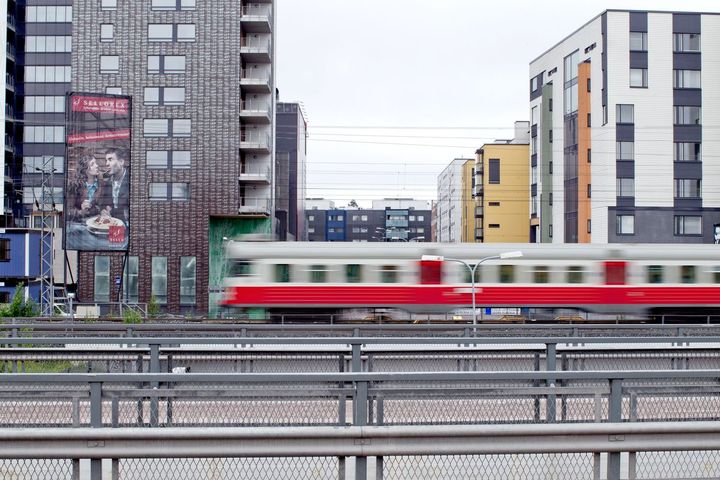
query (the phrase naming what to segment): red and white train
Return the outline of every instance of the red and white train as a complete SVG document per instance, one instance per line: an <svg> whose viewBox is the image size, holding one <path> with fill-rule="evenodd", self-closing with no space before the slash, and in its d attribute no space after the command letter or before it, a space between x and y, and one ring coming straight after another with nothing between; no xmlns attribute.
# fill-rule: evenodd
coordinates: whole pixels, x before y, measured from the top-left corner
<svg viewBox="0 0 720 480"><path fill-rule="evenodd" d="M495 257L507 252L522 251L521 258L491 259L483 261L476 275L475 291L477 307L569 308L592 312L677 313L720 313L720 245L584 245L400 243L230 242L227 248L227 269L224 304L228 307L265 309L268 313L337 312L349 309L395 309L418 313L447 312L472 305L472 289L469 270L460 260L472 265L488 257Z"/></svg>

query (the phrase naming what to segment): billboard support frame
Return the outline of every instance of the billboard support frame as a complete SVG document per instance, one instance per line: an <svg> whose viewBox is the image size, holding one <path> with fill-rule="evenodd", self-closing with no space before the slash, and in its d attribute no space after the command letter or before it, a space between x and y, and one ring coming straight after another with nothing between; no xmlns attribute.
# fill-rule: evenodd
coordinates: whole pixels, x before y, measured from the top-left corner
<svg viewBox="0 0 720 480"><path fill-rule="evenodd" d="M52 317L54 313L54 302L55 298L54 291L54 220L55 212L54 189L55 155L43 156L43 163L41 169L41 201L35 206L41 211L40 256L40 315L46 317Z"/></svg>

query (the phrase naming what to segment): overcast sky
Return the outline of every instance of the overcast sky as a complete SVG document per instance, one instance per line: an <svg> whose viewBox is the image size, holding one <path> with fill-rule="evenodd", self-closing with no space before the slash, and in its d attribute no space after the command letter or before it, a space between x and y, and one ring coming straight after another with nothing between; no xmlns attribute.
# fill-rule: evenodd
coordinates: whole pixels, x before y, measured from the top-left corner
<svg viewBox="0 0 720 480"><path fill-rule="evenodd" d="M368 207L373 199L397 196L428 200L436 198L436 178L453 158L474 158L475 149L497 138L512 138L514 120L528 120L528 63L605 9L720 11L719 0L678 1L674 0L552 0L545 2L522 0L277 0L277 83L281 101L302 103L309 123L307 196L334 199L339 207L354 199Z"/></svg>

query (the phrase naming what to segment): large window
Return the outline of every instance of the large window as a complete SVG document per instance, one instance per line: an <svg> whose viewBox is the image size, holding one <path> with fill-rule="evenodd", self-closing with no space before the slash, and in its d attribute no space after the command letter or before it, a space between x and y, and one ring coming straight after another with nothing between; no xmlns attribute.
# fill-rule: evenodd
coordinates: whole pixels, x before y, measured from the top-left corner
<svg viewBox="0 0 720 480"><path fill-rule="evenodd" d="M533 273L533 277L534 283L538 283L543 284L549 283L549 267L545 266L535 266Z"/></svg>
<svg viewBox="0 0 720 480"><path fill-rule="evenodd" d="M174 41L179 42L194 42L196 39L196 28L195 24L148 24L148 38L150 42L170 42Z"/></svg>
<svg viewBox="0 0 720 480"><path fill-rule="evenodd" d="M634 178L617 178L616 180L617 196L622 197L635 197L634 182Z"/></svg>
<svg viewBox="0 0 720 480"><path fill-rule="evenodd" d="M110 302L110 256L101 256L99 255L94 257L94 300L98 302Z"/></svg>
<svg viewBox="0 0 720 480"><path fill-rule="evenodd" d="M515 278L515 265L500 265L499 277L500 283L513 283Z"/></svg>
<svg viewBox="0 0 720 480"><path fill-rule="evenodd" d="M138 302L139 297L138 292L139 257L135 256L129 256L126 263L123 278L123 297L130 302Z"/></svg>
<svg viewBox="0 0 720 480"><path fill-rule="evenodd" d="M191 151L146 151L146 165L148 169L189 169L191 166Z"/></svg>
<svg viewBox="0 0 720 480"><path fill-rule="evenodd" d="M117 0L101 0L101 10L117 10Z"/></svg>
<svg viewBox="0 0 720 480"><path fill-rule="evenodd" d="M697 106L674 106L674 125L697 125L701 124L701 107Z"/></svg>
<svg viewBox="0 0 720 480"><path fill-rule="evenodd" d="M194 256L180 257L180 305L194 305L196 302L196 257Z"/></svg>
<svg viewBox="0 0 720 480"><path fill-rule="evenodd" d="M174 119L172 122L172 136L176 138L181 137L191 137L191 119Z"/></svg>
<svg viewBox="0 0 720 480"><path fill-rule="evenodd" d="M25 143L65 143L65 128L61 126L25 126L23 129L23 139Z"/></svg>
<svg viewBox="0 0 720 480"><path fill-rule="evenodd" d="M658 284L663 282L663 266L659 265L647 265L647 271L648 283L654 284Z"/></svg>
<svg viewBox="0 0 720 480"><path fill-rule="evenodd" d="M692 265L684 265L680 267L680 271L681 283L688 284L695 283L696 279L696 267Z"/></svg>
<svg viewBox="0 0 720 480"><path fill-rule="evenodd" d="M151 280L151 291L158 304L167 304L167 257L152 257Z"/></svg>
<svg viewBox="0 0 720 480"><path fill-rule="evenodd" d="M191 136L191 119L144 119L144 137L167 137L171 136L177 138L187 137Z"/></svg>
<svg viewBox="0 0 720 480"><path fill-rule="evenodd" d="M119 60L119 56L111 55L100 55L100 73L118 73L120 61Z"/></svg>
<svg viewBox="0 0 720 480"><path fill-rule="evenodd" d="M634 215L616 215L616 235L634 235L634 222L635 218Z"/></svg>
<svg viewBox="0 0 720 480"><path fill-rule="evenodd" d="M398 283L398 267L394 265L383 265L380 272L381 274L381 283Z"/></svg>
<svg viewBox="0 0 720 480"><path fill-rule="evenodd" d="M634 160L634 142L616 142L616 160Z"/></svg>
<svg viewBox="0 0 720 480"><path fill-rule="evenodd" d="M630 68L630 87L648 87L648 70L644 69Z"/></svg>
<svg viewBox="0 0 720 480"><path fill-rule="evenodd" d="M173 74L184 73L186 69L186 57L183 55L148 55L148 74Z"/></svg>
<svg viewBox="0 0 720 480"><path fill-rule="evenodd" d="M25 47L25 52L36 53L67 53L71 52L72 36L26 36Z"/></svg>
<svg viewBox="0 0 720 480"><path fill-rule="evenodd" d="M647 32L630 32L630 38L629 47L630 51L648 51L648 36Z"/></svg>
<svg viewBox="0 0 720 480"><path fill-rule="evenodd" d="M310 271L310 279L311 283L325 283L327 280L327 270L325 265L312 265Z"/></svg>
<svg viewBox="0 0 720 480"><path fill-rule="evenodd" d="M677 33L673 35L674 52L700 52L700 34L695 33L693 34L687 34Z"/></svg>
<svg viewBox="0 0 720 480"><path fill-rule="evenodd" d="M27 83L71 83L71 66L26 66L24 71L25 81Z"/></svg>
<svg viewBox="0 0 720 480"><path fill-rule="evenodd" d="M24 109L25 113L65 113L65 96L24 96Z"/></svg>
<svg viewBox="0 0 720 480"><path fill-rule="evenodd" d="M275 282L282 283L286 283L290 282L290 264L275 264Z"/></svg>
<svg viewBox="0 0 720 480"><path fill-rule="evenodd" d="M23 173L40 174L42 170L48 172L53 168L55 169L55 173L64 173L64 164L65 156L25 156L23 159Z"/></svg>
<svg viewBox="0 0 720 480"><path fill-rule="evenodd" d="M634 105L630 104L616 104L616 123L633 124L634 122Z"/></svg>
<svg viewBox="0 0 720 480"><path fill-rule="evenodd" d="M701 74L700 70L674 70L674 88L701 88Z"/></svg>
<svg viewBox="0 0 720 480"><path fill-rule="evenodd" d="M189 201L189 184L181 182L151 182L149 185L149 199L153 201L166 201L170 200L175 201Z"/></svg>
<svg viewBox="0 0 720 480"><path fill-rule="evenodd" d="M569 266L567 273L567 282L571 284L579 284L583 282L583 278L584 270L582 266Z"/></svg>
<svg viewBox="0 0 720 480"><path fill-rule="evenodd" d="M346 266L346 275L347 283L360 283L362 280L362 266L358 264L350 264Z"/></svg>
<svg viewBox="0 0 720 480"><path fill-rule="evenodd" d="M489 173L488 180L489 184L500 184L500 159L489 159Z"/></svg>
<svg viewBox="0 0 720 480"><path fill-rule="evenodd" d="M152 10L195 10L196 6L196 0L152 0L151 7Z"/></svg>
<svg viewBox="0 0 720 480"><path fill-rule="evenodd" d="M72 22L72 6L26 6L26 23L63 23Z"/></svg>
<svg viewBox="0 0 720 480"><path fill-rule="evenodd" d="M701 179L674 179L674 194L675 198L701 198Z"/></svg>
<svg viewBox="0 0 720 480"><path fill-rule="evenodd" d="M144 105L149 106L158 106L163 105L168 106L181 105L185 104L185 87L144 87Z"/></svg>
<svg viewBox="0 0 720 480"><path fill-rule="evenodd" d="M678 142L674 144L674 160L679 161L686 162L701 161L701 143L685 142Z"/></svg>
<svg viewBox="0 0 720 480"><path fill-rule="evenodd" d="M702 216L674 216L674 235L702 235Z"/></svg>

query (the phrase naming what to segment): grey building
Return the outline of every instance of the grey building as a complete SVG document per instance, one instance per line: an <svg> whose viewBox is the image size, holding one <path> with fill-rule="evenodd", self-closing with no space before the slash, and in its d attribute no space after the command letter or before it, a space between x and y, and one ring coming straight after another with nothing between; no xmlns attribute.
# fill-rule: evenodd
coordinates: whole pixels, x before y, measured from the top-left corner
<svg viewBox="0 0 720 480"><path fill-rule="evenodd" d="M198 1L194 0L87 0L73 5L71 90L132 95L133 101L132 169L130 187L130 239L127 266L123 272L124 254L81 253L79 264L79 301L92 303L98 295L95 287L111 279L126 278L123 297L147 303L153 295L169 312L211 312L220 293L224 269L223 241L252 233L270 234L273 230L275 109L274 82L274 3L270 0L247 3L230 0Z"/></svg>
<svg viewBox="0 0 720 480"><path fill-rule="evenodd" d="M278 239L283 241L290 240L304 241L308 238L305 225L306 169L307 135L307 123L301 107L298 103L277 103L276 116L276 137L275 194L276 198L275 213L277 224L276 230Z"/></svg>

